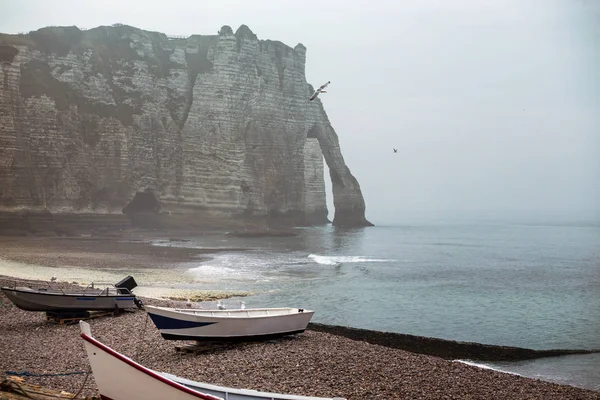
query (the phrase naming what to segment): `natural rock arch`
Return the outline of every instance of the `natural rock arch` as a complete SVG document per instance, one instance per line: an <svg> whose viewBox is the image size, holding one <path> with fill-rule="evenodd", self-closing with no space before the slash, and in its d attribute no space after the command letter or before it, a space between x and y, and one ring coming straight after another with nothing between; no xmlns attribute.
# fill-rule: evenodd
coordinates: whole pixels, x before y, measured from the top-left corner
<svg viewBox="0 0 600 400"><path fill-rule="evenodd" d="M322 116L325 121L321 123L316 123L312 125L308 131L308 137L312 137L317 139L329 170L332 185L334 208L334 217L332 225L336 226L345 227L370 226L374 225L365 219L365 202L358 182L345 163L341 152L337 135L328 120L323 109Z"/></svg>

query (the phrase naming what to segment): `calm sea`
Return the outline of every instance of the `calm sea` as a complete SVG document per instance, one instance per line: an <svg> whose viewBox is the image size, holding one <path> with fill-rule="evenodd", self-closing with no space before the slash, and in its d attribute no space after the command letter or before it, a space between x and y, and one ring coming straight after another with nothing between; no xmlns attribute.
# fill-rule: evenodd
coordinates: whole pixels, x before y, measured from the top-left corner
<svg viewBox="0 0 600 400"><path fill-rule="evenodd" d="M186 265L181 272L185 279L167 283L173 288L251 291L254 295L244 298L247 307L272 306L292 306L316 310L313 321L323 323L465 341L540 349L562 348L575 349L600 349L600 226L491 224L487 225L431 224L416 224L403 226L379 226L353 230L344 230L331 227L298 229L299 236L280 238L240 238L220 236L191 237L186 241L155 241L157 245L195 247L250 248L250 250L217 253L211 261ZM600 391L600 354L548 358L521 362L486 363L481 366ZM229 299L224 302L228 307L239 308L239 299Z"/></svg>
<svg viewBox="0 0 600 400"><path fill-rule="evenodd" d="M243 298L247 307L273 306L291 306L315 310L314 322L456 340L539 349L600 349L600 226L499 224L473 225L421 223L401 226L378 226L353 230L344 230L331 227L297 229L297 237L261 238L238 238L219 234L190 237L184 240L153 240L154 245L224 249L208 261L186 263L169 269L109 270L89 270L73 267L55 268L0 262L0 274L41 279L54 275L69 281L118 282L125 272L134 276L139 285L135 292L142 296L176 295L192 297L194 290L237 291L253 294ZM565 356L518 362L486 363L479 366L600 391L600 353L589 355ZM242 298L228 298L223 303L230 308L239 308Z"/></svg>

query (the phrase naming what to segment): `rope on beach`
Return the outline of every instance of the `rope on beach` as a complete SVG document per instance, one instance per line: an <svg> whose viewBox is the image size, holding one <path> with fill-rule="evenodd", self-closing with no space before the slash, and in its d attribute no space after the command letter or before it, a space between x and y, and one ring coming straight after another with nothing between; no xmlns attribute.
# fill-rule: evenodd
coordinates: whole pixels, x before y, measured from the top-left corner
<svg viewBox="0 0 600 400"><path fill-rule="evenodd" d="M150 314L146 313L146 318L144 324L144 326L140 334L140 341L139 341L137 346L136 347L135 355L135 359L139 360L139 351L140 347L144 342L144 335L146 331L147 323L148 323L149 315Z"/></svg>
<svg viewBox="0 0 600 400"><path fill-rule="evenodd" d="M92 372L91 365L88 368L87 372L86 370L86 375L84 380L80 388L77 393L73 396L73 399L77 399L85 387L86 383L91 372Z"/></svg>
<svg viewBox="0 0 600 400"><path fill-rule="evenodd" d="M5 371L6 375L21 376L39 377L48 376L65 376L79 374L85 374L88 372L86 371L78 371L61 373L37 374L26 371L20 372L9 371Z"/></svg>

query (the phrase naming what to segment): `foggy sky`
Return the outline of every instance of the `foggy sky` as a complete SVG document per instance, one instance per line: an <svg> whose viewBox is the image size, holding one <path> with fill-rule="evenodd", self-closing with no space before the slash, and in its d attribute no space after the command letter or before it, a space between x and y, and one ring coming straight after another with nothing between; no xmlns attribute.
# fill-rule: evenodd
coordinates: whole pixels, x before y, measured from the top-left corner
<svg viewBox="0 0 600 400"><path fill-rule="evenodd" d="M413 219L464 218L600 221L600 2L593 0L493 0L345 1L339 0L290 2L278 0L197 1L105 0L101 2L66 0L0 0L0 33L26 32L50 25L75 25L85 28L121 23L169 34L216 34L222 25L248 25L260 39L279 40L293 47L299 42L307 46L307 79L314 87L331 79L330 92L320 97L338 135L346 163L360 184L367 205L367 218L376 224L394 224ZM328 183L328 205L333 218L332 192Z"/></svg>

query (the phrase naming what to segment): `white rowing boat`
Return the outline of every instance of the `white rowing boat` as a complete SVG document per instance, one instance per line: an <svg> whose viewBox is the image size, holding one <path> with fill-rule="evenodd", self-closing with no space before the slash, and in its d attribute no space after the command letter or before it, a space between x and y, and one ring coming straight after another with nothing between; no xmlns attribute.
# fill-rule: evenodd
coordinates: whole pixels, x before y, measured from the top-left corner
<svg viewBox="0 0 600 400"><path fill-rule="evenodd" d="M161 333L162 337L168 340L225 341L242 341L263 340L285 335L295 334L304 332L315 311L298 308L267 308L216 310L184 309L150 306L145 306L145 310Z"/></svg>
<svg viewBox="0 0 600 400"><path fill-rule="evenodd" d="M84 321L80 321L81 333L96 385L103 400L130 400L134 399L155 400L189 400L193 399L218 400L346 400L342 398L326 398L264 392L247 389L232 388L192 381L169 374L158 372L145 367L105 345L92 336L90 325Z"/></svg>

